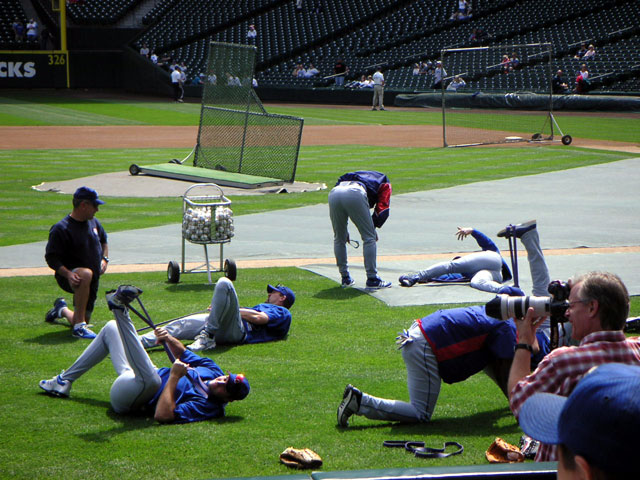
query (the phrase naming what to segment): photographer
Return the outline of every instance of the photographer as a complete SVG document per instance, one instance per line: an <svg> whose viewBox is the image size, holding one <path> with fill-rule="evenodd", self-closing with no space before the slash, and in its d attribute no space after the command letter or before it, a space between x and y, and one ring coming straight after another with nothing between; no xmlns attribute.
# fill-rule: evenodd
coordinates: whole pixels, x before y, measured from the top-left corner
<svg viewBox="0 0 640 480"><path fill-rule="evenodd" d="M581 343L575 347L561 347L548 354L531 374L531 353L539 349L536 329L543 319L535 317L533 308L529 308L524 318L516 321L518 343L509 374L508 384L510 405L514 414L518 419L523 403L535 393L549 393L567 397L590 368L609 363L640 365L640 337L626 338L623 331L629 310L629 296L626 286L616 274L592 272L570 281L570 292L565 315L572 327L572 339ZM557 450L555 445L542 444L536 456L536 461L557 461Z"/></svg>

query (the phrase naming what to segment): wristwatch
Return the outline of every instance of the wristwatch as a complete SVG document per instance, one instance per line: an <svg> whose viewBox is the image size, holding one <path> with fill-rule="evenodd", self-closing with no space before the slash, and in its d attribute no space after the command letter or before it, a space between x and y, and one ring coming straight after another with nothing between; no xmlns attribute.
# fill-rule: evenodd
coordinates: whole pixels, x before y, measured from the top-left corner
<svg viewBox="0 0 640 480"><path fill-rule="evenodd" d="M519 349L524 349L529 351L529 352L533 354L533 348L531 345L524 343L517 343L514 348L514 352Z"/></svg>
<svg viewBox="0 0 640 480"><path fill-rule="evenodd" d="M109 258L107 256L103 256L102 258L105 262L109 263Z"/></svg>

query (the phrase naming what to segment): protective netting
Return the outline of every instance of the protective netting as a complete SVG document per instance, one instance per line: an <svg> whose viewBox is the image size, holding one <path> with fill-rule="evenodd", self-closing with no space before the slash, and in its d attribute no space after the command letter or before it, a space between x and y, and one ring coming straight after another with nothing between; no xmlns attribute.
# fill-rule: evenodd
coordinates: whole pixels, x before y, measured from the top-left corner
<svg viewBox="0 0 640 480"><path fill-rule="evenodd" d="M498 45L489 47L446 49L442 50L442 61L445 72L442 84L443 134L445 146L458 146L549 140L553 135L550 122L551 104L551 86L552 78L550 61L552 57L551 44L542 43L521 45ZM516 111L508 109L497 111L481 111L469 116L456 108L456 96L462 93L472 94L479 104L486 95L502 94L508 103L510 99L517 101L521 95L536 96L544 104L549 106L546 110Z"/></svg>
<svg viewBox="0 0 640 480"><path fill-rule="evenodd" d="M302 118L267 113L252 87L256 50L253 46L211 42L207 70L207 78L203 91L200 125L194 162L195 166L251 175L275 178L290 182L294 181L302 132L303 122Z"/></svg>

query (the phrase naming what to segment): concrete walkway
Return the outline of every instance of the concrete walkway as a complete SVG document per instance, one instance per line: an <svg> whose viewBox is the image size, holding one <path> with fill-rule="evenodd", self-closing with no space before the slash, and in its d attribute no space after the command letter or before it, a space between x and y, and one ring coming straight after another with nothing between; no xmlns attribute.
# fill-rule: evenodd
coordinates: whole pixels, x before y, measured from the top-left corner
<svg viewBox="0 0 640 480"><path fill-rule="evenodd" d="M537 219L542 246L545 250L554 249L553 255L546 255L552 278L566 279L574 274L594 270L608 270L620 274L633 296L640 294L640 232L639 212L640 157L616 162L562 171L392 196L390 219L379 232L378 261L381 276L394 282L394 287L374 295L392 305L445 303L485 301L492 296L463 286L401 288L396 284L399 273L418 269L459 252L477 251L474 239L458 242L454 235L457 226L473 226L494 239L508 260L509 254L507 241L494 235L507 224ZM232 258L241 263L270 260L269 264L297 264L338 281L337 269L333 263L332 234L327 204L293 209L242 216L235 218L236 237L224 247L224 258ZM172 225L109 234L111 266L138 264L158 264L166 266L168 260L181 260L181 226L177 223ZM45 241L0 248L1 276L16 273L7 269L46 267L43 256ZM365 286L359 251L349 248L351 269L358 286ZM204 262L203 246L187 243L186 261ZM520 284L528 291L530 283L526 257L520 257ZM218 245L209 245L209 256L216 260L220 257ZM357 238L357 231L352 227L352 235Z"/></svg>

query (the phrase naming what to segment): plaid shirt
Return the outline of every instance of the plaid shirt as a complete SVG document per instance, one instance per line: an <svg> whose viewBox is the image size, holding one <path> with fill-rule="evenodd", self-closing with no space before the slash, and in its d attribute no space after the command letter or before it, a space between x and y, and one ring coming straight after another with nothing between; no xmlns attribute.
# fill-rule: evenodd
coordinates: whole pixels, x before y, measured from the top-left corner
<svg viewBox="0 0 640 480"><path fill-rule="evenodd" d="M592 367L607 363L619 363L640 365L640 337L626 338L622 331L598 331L585 336L577 347L564 347L558 348L549 353L540 363L535 371L518 382L511 392L510 406L517 419L523 404L533 394L545 392L568 397L577 384ZM557 461L557 449L555 445L542 444L534 460L539 461Z"/></svg>

